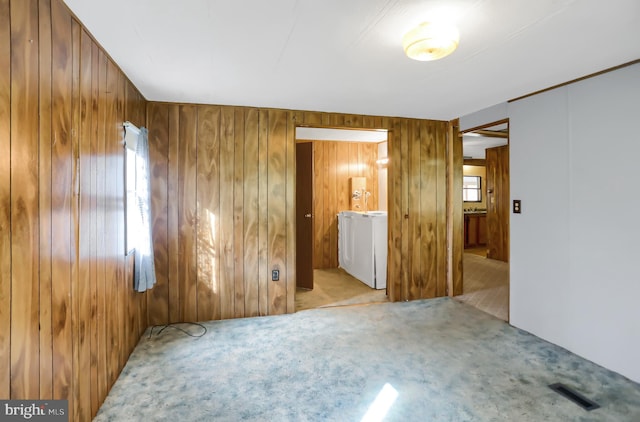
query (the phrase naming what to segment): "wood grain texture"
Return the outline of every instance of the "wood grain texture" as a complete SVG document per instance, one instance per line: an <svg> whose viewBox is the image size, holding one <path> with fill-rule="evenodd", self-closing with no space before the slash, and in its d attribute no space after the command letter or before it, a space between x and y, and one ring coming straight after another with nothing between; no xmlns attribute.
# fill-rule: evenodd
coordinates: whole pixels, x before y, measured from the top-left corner
<svg viewBox="0 0 640 422"><path fill-rule="evenodd" d="M96 414L102 399L99 395L98 357L99 353L98 312L98 266L99 261L98 250L98 198L98 148L99 138L98 134L99 122L99 75L100 53L97 45L92 42L91 53L91 95L90 130L90 163L92 171L90 177L91 195L91 215L90 248L91 263L90 267L91 301L89 318L90 330L90 357L91 367L90 371L91 387L91 406L90 410L92 415Z"/></svg>
<svg viewBox="0 0 640 422"><path fill-rule="evenodd" d="M220 299L220 246L219 242L220 224L220 180L218 176L220 167L220 107L201 107L198 111L198 158L197 162L198 246L198 320L219 319L221 314Z"/></svg>
<svg viewBox="0 0 640 422"><path fill-rule="evenodd" d="M245 311L244 316L251 317L259 315L259 251L258 232L259 216L260 212L258 191L259 183L259 174L258 170L259 156L259 109L251 108L245 110L243 181L243 216L244 220L243 237L243 266L245 299L244 297Z"/></svg>
<svg viewBox="0 0 640 422"><path fill-rule="evenodd" d="M92 217L91 142L91 114L92 42L86 31L82 31L80 38L79 61L79 90L77 103L79 107L79 120L77 124L79 135L78 151L79 161L79 221L78 225L79 245L77 250L78 276L77 294L73 295L77 298L77 316L91 315L91 267ZM76 369L78 387L77 391L78 395L75 401L75 410L80 420L87 420L91 418L91 334L89 321L82 318L77 318L78 330L78 345L77 349L78 359L78 365Z"/></svg>
<svg viewBox="0 0 640 422"><path fill-rule="evenodd" d="M323 245L325 241L325 232L324 228L325 224L324 218L325 210L324 180L326 176L326 172L324 170L326 161L324 143L320 142L313 142L313 201L313 210L312 214L314 230L313 259L313 269L322 268L329 265L324 258L324 252ZM329 203L326 207L330 207Z"/></svg>
<svg viewBox="0 0 640 422"><path fill-rule="evenodd" d="M288 174L286 168L287 115L285 111L279 110L269 110L268 142L268 168L267 172L269 205L268 210L268 271L279 270L280 276L278 281L273 281L269 276L268 287L268 315L283 314L287 312L286 287L287 279L286 252L286 187Z"/></svg>
<svg viewBox="0 0 640 422"><path fill-rule="evenodd" d="M71 124L72 104L72 51L71 18L64 5L59 1L53 0L51 5L52 23L52 61L56 63L52 72L52 180L56 181L52 187L52 209L57 210L52 215L52 225L53 229L52 242L53 257L52 264L52 284L53 348L54 364L53 368L54 390L54 399L63 399L72 400L73 388L72 369L73 337L71 315L73 311L70 301L71 291L72 232L71 215L73 179L72 130Z"/></svg>
<svg viewBox="0 0 640 422"><path fill-rule="evenodd" d="M98 345L96 363L98 367L97 373L98 407L102 402L108 393L109 385L107 370L107 355L108 351L107 336L107 305L106 284L108 264L105 258L107 256L106 231L102 228L106 227L106 214L107 206L106 181L107 167L105 134L107 110L106 104L107 80L107 58L103 51L98 51L98 78L96 82L98 86L97 113L98 126L97 131L97 143L96 154L97 158L96 171L98 175L96 187L97 233L96 240L97 246L96 250L97 268L96 292L97 302L97 341Z"/></svg>
<svg viewBox="0 0 640 422"><path fill-rule="evenodd" d="M388 216L389 244L388 255L387 292L388 296L391 301L397 301L404 300L402 288L403 268L402 242L403 228L403 222L406 212L402 206L403 189L402 188L402 173L401 169L402 163L401 147L402 141L401 135L402 133L401 120L393 118L390 122L392 128L388 136L388 155L389 159L388 176L388 199L389 203Z"/></svg>
<svg viewBox="0 0 640 422"><path fill-rule="evenodd" d="M69 399L69 419L73 421L91 420L123 366L141 331L147 324L146 314L129 314L130 306L124 306L133 281L126 277L123 243L123 160L121 138L126 79L122 73L105 55L60 0L0 1L0 341L0 397L18 399ZM132 111L139 126L144 124L146 103L139 94ZM108 237L106 227L116 234ZM137 294L138 302L147 295Z"/></svg>
<svg viewBox="0 0 640 422"><path fill-rule="evenodd" d="M117 191L116 174L119 170L117 166L118 131L121 126L116 123L118 119L117 113L116 96L118 81L118 74L112 60L107 60L107 73L106 98L105 146L106 162L106 183L105 200L107 207L105 216L106 226L113 229L107 231L106 238L107 269L105 289L106 293L106 313L109 317L107 321L106 343L108 347L107 360L107 379L109 386L115 382L119 373L119 328L117 320L117 310L118 306L117 299L118 292L117 287L117 258L123 254L124 250L118 251L117 216L115 210L117 206Z"/></svg>
<svg viewBox="0 0 640 422"><path fill-rule="evenodd" d="M196 146L197 134L197 107L184 105L180 107L178 158L178 195L177 199L179 206L178 234L179 248L179 269L178 280L181 304L180 311L181 321L193 322L197 320L197 273L196 216L197 152Z"/></svg>
<svg viewBox="0 0 640 422"><path fill-rule="evenodd" d="M447 268L447 232L446 228L447 224L446 204L447 196L446 170L447 144L446 146L447 128L447 122L431 122L433 129L432 134L435 147L436 157L435 161L437 174L436 185L436 212L437 218L435 223L437 240L435 245L437 268L436 290L435 297L441 297L447 294L446 286Z"/></svg>
<svg viewBox="0 0 640 422"><path fill-rule="evenodd" d="M233 318L235 314L235 272L233 248L234 232L233 222L234 204L234 147L235 143L234 134L234 121L235 115L233 107L225 107L221 110L220 129L220 138L219 189L219 198L220 204L218 218L220 223L217 235L220 270L218 274L219 279L220 305L221 319Z"/></svg>
<svg viewBox="0 0 640 422"><path fill-rule="evenodd" d="M268 193L268 168L267 164L269 155L268 146L269 122L269 110L261 109L259 113L258 148L258 205L259 209L258 216L258 268L259 296L258 294L259 316L268 315L269 309L268 305L269 297L269 278L268 270L269 266L268 257L268 209L271 202Z"/></svg>
<svg viewBox="0 0 640 422"><path fill-rule="evenodd" d="M487 199L487 240L488 258L509 262L509 220L510 216L509 171L509 145L486 149L487 192L491 191Z"/></svg>
<svg viewBox="0 0 640 422"><path fill-rule="evenodd" d="M401 273L399 282L401 287L402 295L402 300L409 300L409 290L410 286L409 279L411 272L409 241L410 236L409 227L409 218L416 218L419 216L412 216L409 212L409 166L403 164L409 162L409 142L413 142L415 138L409 139L409 121L404 119L400 123L400 164L399 173L401 177L400 184L402 195L398 202L405 215L401 223L401 228L402 232L400 244L400 252L402 256L402 266L404 269Z"/></svg>
<svg viewBox="0 0 640 422"><path fill-rule="evenodd" d="M463 224L463 208L460 198L462 197L463 159L462 140L459 136L459 122L457 119L449 123L449 136L447 140L448 148L450 152L447 158L448 166L447 172L448 180L447 202L448 206L447 217L448 240L447 249L449 253L448 262L448 270L449 274L447 278L448 296L455 296L463 294L463 251L464 247L463 234L464 229Z"/></svg>
<svg viewBox="0 0 640 422"><path fill-rule="evenodd" d="M148 124L155 129L149 132L149 152L151 164L151 216L156 278L156 284L148 295L151 325L164 324L169 323L169 262L170 258L168 240L168 214L167 209L170 204L167 184L168 178L169 119L168 108L165 104L154 103L149 105L150 111L150 118Z"/></svg>
<svg viewBox="0 0 640 422"><path fill-rule="evenodd" d="M72 356L71 361L71 377L72 383L71 394L73 398L72 405L69 410L69 419L76 419L78 414L81 394L79 379L79 353L82 340L80 334L80 319L78 318L80 306L79 289L79 273L78 248L80 240L79 233L79 207L80 171L79 160L80 94L80 26L75 20L71 19L71 49L72 53L71 86L72 101L71 106L71 153L72 157L71 168L71 201L70 216L71 220L70 249L71 282L70 283Z"/></svg>
<svg viewBox="0 0 640 422"><path fill-rule="evenodd" d="M128 332L126 323L128 304L127 298L128 294L127 288L132 285L125 283L126 260L125 255L125 216L124 199L126 195L124 177L125 162L124 157L125 152L124 145L124 129L122 123L126 120L124 112L125 105L126 79L122 73L116 68L118 76L118 82L116 94L116 118L114 124L115 131L114 138L114 155L116 159L115 173L116 191L114 211L117 222L117 246L115 253L117 260L116 272L117 286L117 315L118 335L119 368L123 368L129 355L127 348L128 341L127 336Z"/></svg>
<svg viewBox="0 0 640 422"><path fill-rule="evenodd" d="M11 103L11 137L10 154L12 163L24 163L20 166L11 165L11 219L11 352L11 398L26 399L39 396L39 344L38 319L39 281L38 267L39 253L38 194L38 161L33 159L38 153L38 20L35 2L12 2L11 5Z"/></svg>
<svg viewBox="0 0 640 422"><path fill-rule="evenodd" d="M286 291L287 313L291 313L295 312L295 298L297 274L296 256L297 246L297 241L296 230L298 221L296 216L300 214L296 206L296 161L295 124L303 118L303 112L290 111L288 117L286 147L287 148L285 169L286 167L286 203L285 208L287 213L285 217L286 221L286 269L287 267Z"/></svg>
<svg viewBox="0 0 640 422"><path fill-rule="evenodd" d="M0 0L0 397L6 398L10 397L11 383L11 284L12 280L11 251L11 157L10 152L11 146L11 41L9 0Z"/></svg>
<svg viewBox="0 0 640 422"><path fill-rule="evenodd" d="M179 237L176 235L180 224L179 217L179 203L175 200L169 200L173 198L178 198L179 190L179 154L180 120L180 107L176 105L169 105L167 113L168 123L168 162L167 201L167 205L166 209L167 217L167 242L168 264L168 283L167 288L168 300L166 303L167 309L163 309L167 316L170 323L182 321L180 314L180 301L179 276L180 272L179 243ZM152 310L149 315L153 315Z"/></svg>
<svg viewBox="0 0 640 422"><path fill-rule="evenodd" d="M349 190L349 181L351 177L367 177L367 190L372 193L368 200L369 210L378 209L377 187L378 183L376 159L377 159L377 144L327 141L314 141L314 212L314 268L338 268L337 235L337 214L341 211L349 209L351 194Z"/></svg>
<svg viewBox="0 0 640 422"><path fill-rule="evenodd" d="M52 186L50 178L39 177L39 203L40 241L39 245L40 263L40 293L39 297L40 325L40 397L44 398L53 397L53 359L51 298L52 288L51 270L52 252L51 190ZM39 1L39 139L39 175L51 175L51 149L52 139L51 124L52 54L51 39L52 35L51 20L51 4L50 0Z"/></svg>
<svg viewBox="0 0 640 422"><path fill-rule="evenodd" d="M234 312L233 317L237 318L245 316L244 261L244 216L243 212L244 204L244 171L245 111L241 108L234 108L234 141L233 149L234 153L233 160L234 167L233 176L233 234L232 245L233 249L234 297Z"/></svg>
<svg viewBox="0 0 640 422"><path fill-rule="evenodd" d="M195 305L187 303L180 288L170 285L169 294L177 299L162 305L170 315L178 309L195 308L200 319L206 313L214 319L263 315L292 312L295 281L295 211L293 194L295 186L295 125L341 126L358 125L390 129L389 206L389 295L392 300L416 299L441 295L446 291L447 193L447 122L283 110L217 106L172 104L180 111L179 134L176 139L184 140L182 122L187 117L196 121L195 145L198 167L197 183L188 185L181 180L180 172L168 172L166 185L178 184L182 190L178 196L195 195L190 201L198 205L197 245L218 244L219 256L211 253L221 272L215 282L214 296L201 295L200 283ZM335 215L349 200L340 194L348 184L348 177L367 177L372 191L372 208L377 208L377 145L352 145L314 142L315 205L314 212L316 243L315 265L326 257L330 265L337 265L337 236ZM214 210L221 228L212 230L219 236L216 242L213 235L202 231L204 208ZM198 246L197 273L209 280L211 259L201 259L205 246ZM161 123L166 117L157 111L153 102L149 108L149 122ZM179 228L169 225L167 233L169 244L176 239L183 241ZM210 124L209 112L217 108L220 114L219 123ZM219 153L211 158L210 149L219 137ZM215 306L220 299L220 312L199 312L210 306ZM280 281L271 281L271 269L280 269ZM180 215L185 213L183 201L175 201ZM179 282L192 283L193 279Z"/></svg>
<svg viewBox="0 0 640 422"><path fill-rule="evenodd" d="M421 292L425 279L422 273L422 263L426 268L431 264L427 261L423 262L421 253L423 249L423 243L426 243L425 253L428 249L428 242L422 242L428 237L422 235L422 213L427 213L426 201L421 200L427 196L423 195L422 186L422 173L421 158L428 147L427 140L422 138L424 134L419 124L414 120L410 120L408 127L408 139L418 139L418 142L413 142L408 145L408 152L409 164L408 174L409 178L408 183L408 205L410 218L409 223L410 242L412 249L408 257L408 268L410 268L409 281L407 296L410 301L421 297ZM428 226L424 228L428 235Z"/></svg>

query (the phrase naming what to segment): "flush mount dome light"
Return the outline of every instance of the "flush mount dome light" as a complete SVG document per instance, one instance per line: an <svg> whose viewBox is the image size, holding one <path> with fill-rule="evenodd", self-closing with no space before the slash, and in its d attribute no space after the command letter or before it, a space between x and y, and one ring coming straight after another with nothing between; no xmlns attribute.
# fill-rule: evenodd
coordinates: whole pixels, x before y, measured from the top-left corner
<svg viewBox="0 0 640 422"><path fill-rule="evenodd" d="M404 50L407 56L412 59L420 61L428 61L440 59L450 54L457 48L459 40L459 34L457 28L452 25L442 23L424 22L419 25L405 34L402 41Z"/></svg>

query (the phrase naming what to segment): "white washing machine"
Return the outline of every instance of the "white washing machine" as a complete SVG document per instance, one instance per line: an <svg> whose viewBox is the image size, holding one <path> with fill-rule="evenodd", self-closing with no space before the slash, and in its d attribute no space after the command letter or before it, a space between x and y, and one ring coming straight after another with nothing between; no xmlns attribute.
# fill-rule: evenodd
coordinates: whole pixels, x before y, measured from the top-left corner
<svg viewBox="0 0 640 422"><path fill-rule="evenodd" d="M339 232L338 243L339 266L346 271L372 288L379 289L386 289L387 257L387 213L383 211L374 211L365 213L352 211L343 211L338 214L338 228Z"/></svg>

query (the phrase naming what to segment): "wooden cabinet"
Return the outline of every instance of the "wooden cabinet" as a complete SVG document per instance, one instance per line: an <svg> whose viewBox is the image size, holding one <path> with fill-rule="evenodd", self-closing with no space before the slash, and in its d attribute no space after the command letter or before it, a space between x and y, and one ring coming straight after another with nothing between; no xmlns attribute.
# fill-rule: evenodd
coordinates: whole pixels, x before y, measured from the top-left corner
<svg viewBox="0 0 640 422"><path fill-rule="evenodd" d="M487 245L487 234L486 213L471 213L464 215L464 247L467 248L482 246Z"/></svg>

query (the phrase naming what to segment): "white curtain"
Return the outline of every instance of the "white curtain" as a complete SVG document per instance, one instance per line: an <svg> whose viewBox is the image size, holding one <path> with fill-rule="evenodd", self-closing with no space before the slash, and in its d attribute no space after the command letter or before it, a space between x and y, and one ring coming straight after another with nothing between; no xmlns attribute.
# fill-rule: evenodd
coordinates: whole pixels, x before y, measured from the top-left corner
<svg viewBox="0 0 640 422"><path fill-rule="evenodd" d="M139 134L135 150L136 154L136 203L139 213L139 224L135 249L134 280L134 287L136 291L141 292L151 288L156 282L152 236L150 205L150 169L148 137L148 132L146 128L142 127Z"/></svg>

